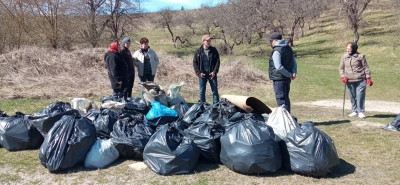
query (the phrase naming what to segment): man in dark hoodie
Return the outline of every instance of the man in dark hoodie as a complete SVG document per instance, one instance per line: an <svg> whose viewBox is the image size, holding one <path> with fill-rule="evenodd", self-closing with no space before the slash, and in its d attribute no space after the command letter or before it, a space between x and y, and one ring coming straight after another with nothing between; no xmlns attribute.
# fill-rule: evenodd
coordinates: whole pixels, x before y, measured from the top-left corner
<svg viewBox="0 0 400 185"><path fill-rule="evenodd" d="M123 95L126 97L132 97L132 90L134 85L135 75L135 69L134 67L132 55L130 50L129 49L131 42L129 37L125 37L122 41L122 47L121 54L123 58L127 64L128 70L128 83L126 88L127 88Z"/></svg>
<svg viewBox="0 0 400 185"><path fill-rule="evenodd" d="M220 63L220 59L219 54L216 48L211 46L211 37L208 35L204 35L202 38L202 45L195 51L193 60L193 64L194 70L196 74L199 78L199 86L200 92L199 94L201 102L206 102L205 94L207 81L210 83L211 89L213 93L213 103L219 102L218 86L217 79L217 74L219 71Z"/></svg>
<svg viewBox="0 0 400 185"><path fill-rule="evenodd" d="M128 81L127 65L125 61L123 59L120 53L118 41L112 43L109 47L109 51L105 54L104 59L106 63L108 70L108 74L113 91L113 95L118 97L120 98L124 96L124 99L128 98L124 95Z"/></svg>
<svg viewBox="0 0 400 185"><path fill-rule="evenodd" d="M286 110L290 113L291 110L289 97L291 81L297 77L297 65L292 48L287 44L286 40L282 40L282 35L278 32L273 32L267 39L273 49L272 50L269 61L269 77L273 82L273 86L278 107L283 105Z"/></svg>

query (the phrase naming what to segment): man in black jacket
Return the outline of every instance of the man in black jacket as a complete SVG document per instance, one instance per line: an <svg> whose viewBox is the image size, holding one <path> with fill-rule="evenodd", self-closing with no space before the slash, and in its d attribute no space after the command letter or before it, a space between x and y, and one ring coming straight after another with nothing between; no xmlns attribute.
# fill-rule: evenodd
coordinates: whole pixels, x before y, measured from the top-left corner
<svg viewBox="0 0 400 185"><path fill-rule="evenodd" d="M109 48L109 51L105 54L104 59L106 63L108 70L108 74L113 91L113 95L115 95L119 97L119 98L123 97L128 82L127 69L127 65L126 63L119 52L119 46L117 41L111 44ZM124 96L124 99L128 98Z"/></svg>
<svg viewBox="0 0 400 185"><path fill-rule="evenodd" d="M202 38L202 46L195 51L193 60L193 64L194 70L196 74L199 78L199 86L200 92L199 94L201 102L206 102L205 94L207 81L210 83L211 89L213 93L213 103L219 102L218 86L217 79L217 74L219 71L220 63L220 59L219 54L216 48L211 46L211 37L208 35L204 35Z"/></svg>
<svg viewBox="0 0 400 185"><path fill-rule="evenodd" d="M131 42L129 37L125 37L122 41L122 47L121 54L127 65L128 69L128 82L125 93L124 94L125 97L132 97L132 90L134 85L135 73L135 69L134 67L132 55L130 50L129 49Z"/></svg>

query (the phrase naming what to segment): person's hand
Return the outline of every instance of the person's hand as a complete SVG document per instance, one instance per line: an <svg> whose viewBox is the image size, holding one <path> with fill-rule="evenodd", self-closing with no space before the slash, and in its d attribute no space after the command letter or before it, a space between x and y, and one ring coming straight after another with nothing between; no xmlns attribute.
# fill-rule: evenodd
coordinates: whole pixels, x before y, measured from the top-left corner
<svg viewBox="0 0 400 185"><path fill-rule="evenodd" d="M211 73L210 74L210 79L213 79L214 78L216 74L213 72Z"/></svg>
<svg viewBox="0 0 400 185"><path fill-rule="evenodd" d="M367 84L369 84L369 86L372 86L373 84L372 80L369 78L367 78L366 81Z"/></svg>
<svg viewBox="0 0 400 185"><path fill-rule="evenodd" d="M348 81L347 77L342 77L341 79L343 83L347 83Z"/></svg>
<svg viewBox="0 0 400 185"><path fill-rule="evenodd" d="M200 73L199 76L201 78L205 78L205 74L204 73Z"/></svg>
<svg viewBox="0 0 400 185"><path fill-rule="evenodd" d="M296 79L297 75L297 73L292 73L291 79L293 80Z"/></svg>
<svg viewBox="0 0 400 185"><path fill-rule="evenodd" d="M122 81L118 81L117 84L121 85L122 83Z"/></svg>

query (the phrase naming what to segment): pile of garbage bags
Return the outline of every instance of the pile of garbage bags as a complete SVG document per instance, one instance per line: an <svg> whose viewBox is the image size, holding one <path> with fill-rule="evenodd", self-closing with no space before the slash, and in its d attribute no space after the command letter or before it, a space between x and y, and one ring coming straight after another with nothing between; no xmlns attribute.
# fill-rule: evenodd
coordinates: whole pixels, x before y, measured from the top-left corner
<svg viewBox="0 0 400 185"><path fill-rule="evenodd" d="M137 160L143 160L147 167L158 174L165 175L185 174L194 172L199 162L222 164L233 171L244 174L258 174L273 173L283 167L294 172L315 177L325 176L339 165L339 158L333 140L325 133L313 126L312 122L307 122L300 125L283 107L277 107L269 114L261 114L256 111L250 113L246 112L227 100L222 98L220 102L213 104L199 102L189 107L179 93L183 83L171 85L164 102L156 101L165 95L154 94L152 89L148 90L153 96L146 99L135 97L126 99L110 96L101 98L102 104L99 110L91 103L82 103L81 98L76 98L73 106L65 102L54 102L37 113L26 115L17 112L14 116L9 116L4 112L0 110L0 145L9 151L13 151L39 148L39 159L41 164L51 172L67 169L82 163L86 168L105 168L119 158L125 158ZM158 87L152 84L147 87ZM87 106L92 106L89 111ZM75 105L80 102L81 106Z"/></svg>

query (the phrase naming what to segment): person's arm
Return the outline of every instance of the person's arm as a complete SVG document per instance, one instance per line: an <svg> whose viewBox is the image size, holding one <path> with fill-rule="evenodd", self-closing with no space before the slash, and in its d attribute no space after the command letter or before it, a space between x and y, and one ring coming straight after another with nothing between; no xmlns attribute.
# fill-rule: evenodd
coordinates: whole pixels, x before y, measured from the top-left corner
<svg viewBox="0 0 400 185"><path fill-rule="evenodd" d="M137 57L138 53L137 51L135 52L134 53L132 56L133 65L137 67L138 67L138 57L137 59L138 55Z"/></svg>
<svg viewBox="0 0 400 185"><path fill-rule="evenodd" d="M111 75L115 78L117 82L122 81L122 77L119 74L118 68L117 64L118 57L117 57L114 55L113 55L108 58L109 62L109 68Z"/></svg>
<svg viewBox="0 0 400 185"><path fill-rule="evenodd" d="M343 57L342 55L341 61L339 67L339 71L341 78L346 77L345 72L344 55Z"/></svg>
<svg viewBox="0 0 400 185"><path fill-rule="evenodd" d="M369 79L371 78L371 75L369 67L366 60L365 55L363 55L362 60L362 64L364 67L364 71L366 75L366 78Z"/></svg>
<svg viewBox="0 0 400 185"><path fill-rule="evenodd" d="M159 63L159 59L157 55L153 49L154 57L155 60L157 67Z"/></svg>
<svg viewBox="0 0 400 185"><path fill-rule="evenodd" d="M220 62L220 57L217 49L215 49L216 61L214 71L213 69L214 74L217 74L219 72Z"/></svg>
<svg viewBox="0 0 400 185"><path fill-rule="evenodd" d="M274 62L274 66L278 71L279 72L286 77L290 78L292 77L292 73L287 70L282 66L281 61L281 56L279 52L277 51L275 51L272 56L273 62Z"/></svg>
<svg viewBox="0 0 400 185"><path fill-rule="evenodd" d="M200 71L197 58L198 56L196 55L200 55L199 54L197 50L194 52L193 63L193 67L196 74L198 76L200 75Z"/></svg>
<svg viewBox="0 0 400 185"><path fill-rule="evenodd" d="M294 56L293 57L293 64L292 73L296 73L297 75L297 62Z"/></svg>

